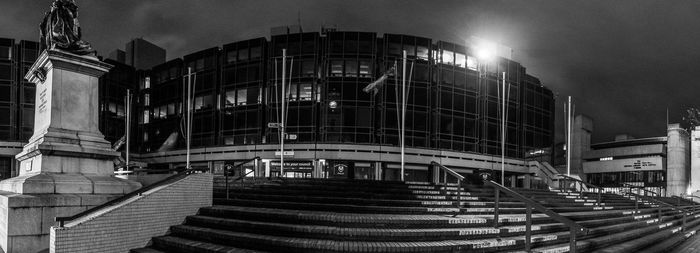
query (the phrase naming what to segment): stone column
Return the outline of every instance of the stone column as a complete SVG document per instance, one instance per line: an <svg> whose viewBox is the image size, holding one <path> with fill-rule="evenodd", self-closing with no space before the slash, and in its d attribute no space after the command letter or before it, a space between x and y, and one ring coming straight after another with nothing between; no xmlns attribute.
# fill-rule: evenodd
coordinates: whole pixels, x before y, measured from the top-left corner
<svg viewBox="0 0 700 253"><path fill-rule="evenodd" d="M15 158L20 161L19 176L0 182L0 190L24 194L62 193L89 194L124 194L141 187L138 183L114 177L112 160L119 155L104 138L98 128L99 105L98 100L98 85L99 77L108 71L112 66L102 62L93 57L83 57L61 51L48 50L44 52L29 70L25 78L31 82L36 83L35 122L33 135L20 153Z"/></svg>
<svg viewBox="0 0 700 253"><path fill-rule="evenodd" d="M667 183L666 196L679 196L686 193L687 188L689 181L690 161L689 150L690 148L689 135L686 130L680 127L680 124L668 124L667 158L666 161L667 162L666 169L667 176L666 177Z"/></svg>
<svg viewBox="0 0 700 253"><path fill-rule="evenodd" d="M50 227L55 224L54 218L60 216L71 216L138 189L141 185L137 182L116 178L112 160L119 155L103 137L98 128L99 105L98 100L98 79L112 67L94 57L80 56L61 51L50 50L43 52L24 77L31 82L36 83L35 122L33 135L20 153L15 156L20 162L17 176L0 182L0 225L0 252L36 252L49 249L49 235Z"/></svg>

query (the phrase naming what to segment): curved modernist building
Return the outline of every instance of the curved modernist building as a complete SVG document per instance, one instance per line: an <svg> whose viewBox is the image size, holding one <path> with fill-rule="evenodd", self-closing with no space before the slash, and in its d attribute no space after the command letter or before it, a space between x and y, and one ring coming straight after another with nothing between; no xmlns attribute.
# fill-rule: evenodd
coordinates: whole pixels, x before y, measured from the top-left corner
<svg viewBox="0 0 700 253"><path fill-rule="evenodd" d="M285 149L285 176L304 177L340 177L395 180L400 178L399 122L397 118L397 83L401 83L400 76L390 76L376 95L363 92L364 87L377 79L398 61L400 74L402 51L407 50L410 78L406 108L406 180L426 180L431 177L430 162L437 161L466 174L485 169L500 171L501 135L500 89L504 71L507 90L505 167L507 180L514 184L523 182L524 175L529 175L531 154L547 153L553 145L554 129L554 97L552 91L542 85L538 79L526 73L525 67L507 57L498 57L490 61L478 61L471 46L406 35L335 31L302 33L291 33L285 30L271 35L270 39L259 38L236 42L200 51L162 64L141 73L137 147L141 154L136 157L154 168L181 166L185 160L182 120L185 75L189 66L195 74L194 113L192 136L192 161L196 164L205 164L219 171L225 166L256 157L262 158L248 168L261 175L275 175L279 173L279 131L267 124L281 121L282 50L286 49L289 58L286 64L288 74Z"/></svg>

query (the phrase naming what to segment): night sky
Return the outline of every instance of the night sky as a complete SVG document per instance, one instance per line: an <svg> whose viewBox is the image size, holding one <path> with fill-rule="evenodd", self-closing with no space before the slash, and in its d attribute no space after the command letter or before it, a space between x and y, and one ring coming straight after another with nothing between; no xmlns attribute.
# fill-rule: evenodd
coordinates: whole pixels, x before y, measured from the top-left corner
<svg viewBox="0 0 700 253"><path fill-rule="evenodd" d="M562 109L566 96L574 96L577 111L594 119L593 142L611 140L615 134L626 133L638 137L664 136L667 107L671 123L681 121L686 108L700 106L697 74L700 70L700 1L570 1L566 0L494 1L417 1L395 0L347 1L319 0L280 1L146 0L114 0L78 1L83 36L102 56L117 48L122 48L132 38L141 37L165 48L170 59L203 49L241 40L264 36L269 38L269 27L297 24L299 16L304 31L318 31L321 25L336 25L339 30L408 34L453 42L462 42L471 36L485 38L513 48L514 59L527 68L528 73L540 78L544 85L553 90L557 97L557 140L561 142L564 122ZM0 37L33 40L38 40L38 25L52 0L1 0L0 5Z"/></svg>

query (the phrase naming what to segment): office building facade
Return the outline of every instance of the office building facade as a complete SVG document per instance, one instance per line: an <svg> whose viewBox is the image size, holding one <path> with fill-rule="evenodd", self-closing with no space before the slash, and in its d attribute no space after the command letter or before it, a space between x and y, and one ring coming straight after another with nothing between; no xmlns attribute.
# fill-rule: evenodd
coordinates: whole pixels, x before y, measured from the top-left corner
<svg viewBox="0 0 700 253"><path fill-rule="evenodd" d="M529 173L528 152L552 148L554 135L554 95L535 77L527 74L525 67L508 58L500 57L491 61L478 61L471 46L406 35L359 32L328 31L303 33L276 33L268 39L260 38L241 41L203 50L167 62L140 73L139 113L137 145L140 159L154 168L170 168L184 165L184 142L183 113L188 68L194 72L194 112L191 143L194 163L220 171L225 165L256 157L262 158L252 167L261 175L279 175L279 155L285 155L285 176L358 178L394 180L400 178L399 125L398 114L401 110L397 92L401 90L402 51L407 51L407 98L405 120L406 180L426 180L431 174L429 166L431 159L448 165L466 174L482 170L500 171L501 137L501 90L504 71L507 88L505 172L514 181ZM280 132L273 125L281 120L283 49L287 52L286 122L285 153L279 153ZM376 95L363 92L364 87L378 78L396 63L399 74L389 77Z"/></svg>

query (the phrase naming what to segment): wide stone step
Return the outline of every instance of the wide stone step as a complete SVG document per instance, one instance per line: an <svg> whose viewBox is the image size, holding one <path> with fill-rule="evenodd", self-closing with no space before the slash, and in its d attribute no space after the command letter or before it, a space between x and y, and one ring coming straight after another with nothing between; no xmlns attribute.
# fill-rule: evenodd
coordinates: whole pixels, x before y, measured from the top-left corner
<svg viewBox="0 0 700 253"><path fill-rule="evenodd" d="M488 226L493 225L493 215L470 215L464 214L456 215L436 215L424 214L420 215L398 214L365 214L349 213L327 212L315 210L296 210L235 206L224 206L216 205L212 207L200 209L200 215L225 218L293 224L353 227L400 228L458 228ZM499 219L500 226L521 225L525 224L525 216L521 214L500 214ZM564 214L573 217L581 217L581 219L598 219L608 217L619 217L623 215L618 211L613 213L576 213ZM533 213L533 224L552 223L552 219L543 214Z"/></svg>
<svg viewBox="0 0 700 253"><path fill-rule="evenodd" d="M263 251L244 249L228 246L207 242L172 236L153 237L153 245L156 249L163 250L163 252L186 253L196 252L199 253L262 253Z"/></svg>
<svg viewBox="0 0 700 253"><path fill-rule="evenodd" d="M316 238L359 241L428 241L452 239L464 239L485 238L498 236L503 237L524 234L525 230L525 225L513 226L502 226L498 228L488 227L453 228L410 228L406 229L388 228L352 228L332 226L285 224L270 222L239 220L204 216L191 216L187 218L186 225L213 228L238 232L257 233L263 233L269 235L302 237L307 238ZM535 234L544 232L561 231L566 230L564 225L559 223L549 223L532 225L532 230Z"/></svg>
<svg viewBox="0 0 700 253"><path fill-rule="evenodd" d="M139 249L134 249L130 250L130 253L166 253L166 252L158 250L151 248L137 248Z"/></svg>
<svg viewBox="0 0 700 253"><path fill-rule="evenodd" d="M522 247L524 240L523 236L467 240L452 240L412 242L380 241L376 242L362 241L343 241L274 236L244 233L208 228L180 225L171 228L171 232L176 236L199 240L212 241L223 243L236 247L247 248L259 250L293 252L424 252L445 252L466 251L495 252ZM566 240L568 233L534 234L531 239L536 243L556 242Z"/></svg>
<svg viewBox="0 0 700 253"><path fill-rule="evenodd" d="M648 226L632 229L628 229L621 232L579 240L576 242L577 251L582 252L587 252L599 249L613 245L617 245L630 240L643 237L662 231L667 230L672 231L677 229L677 226L681 224L681 219L675 219L667 222L663 222L660 224L652 223ZM569 247L568 243L557 244L538 248L533 248L533 252L551 253L556 252L569 252ZM700 220L692 216L692 221L687 223L694 227L696 224L700 224Z"/></svg>

